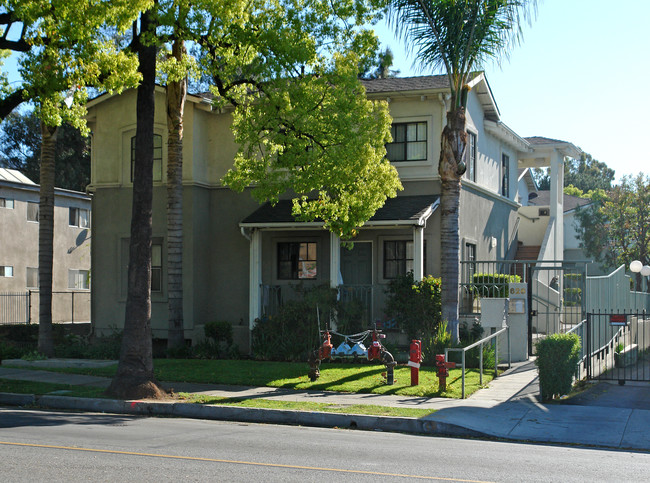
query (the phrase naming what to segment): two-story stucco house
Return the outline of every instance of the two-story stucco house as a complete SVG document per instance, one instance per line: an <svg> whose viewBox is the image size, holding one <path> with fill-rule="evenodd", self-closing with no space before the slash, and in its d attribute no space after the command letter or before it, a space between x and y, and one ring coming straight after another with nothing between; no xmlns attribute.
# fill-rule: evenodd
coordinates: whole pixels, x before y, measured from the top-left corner
<svg viewBox="0 0 650 483"><path fill-rule="evenodd" d="M301 223L291 219L288 202L259 206L247 192L238 194L222 186L219 180L231 166L236 149L230 129L231 116L228 110L213 110L210 101L200 96L189 96L186 104L183 173L184 197L184 244L183 265L184 315L187 339L201 339L205 322L224 319L234 324L240 348L247 349L249 332L258 317L271 312L275 304L290 296L296 283L307 285L330 284L362 293L368 308L368 319L382 319L384 289L390 280L412 269L416 278L440 272L440 226L438 161L441 131L445 122L449 91L445 75L363 81L369 98L388 101L393 120L392 141L387 147L388 157L398 170L404 189L395 199L391 199L361 228L351 250L341 247L339 238L325 231L319 223ZM461 258L465 260L500 260L513 255L517 248L519 207L518 180L519 168L553 165L556 173L565 155L556 150L537 152L537 147L504 125L484 74L479 74L472 80L467 113L468 144L466 173L463 179L460 222ZM136 122L134 90L118 96L101 96L87 103L92 132L92 176L90 189L93 193L94 226L93 263L93 321L98 332L124 323L131 201L131 170ZM152 276L152 326L154 337L165 338L167 329L166 256L166 127L164 90L159 88L156 94Z"/></svg>
<svg viewBox="0 0 650 483"><path fill-rule="evenodd" d="M38 292L39 186L16 170L0 168L0 292L5 294L0 300L4 308L0 313L0 322L7 323L38 321ZM53 295L53 322L90 321L90 280L91 258L90 226L91 220L91 197L84 193L56 188L54 214ZM25 307L13 307L16 295L33 291L33 300L20 304ZM73 300L72 292L85 294ZM31 316L27 311L31 304Z"/></svg>

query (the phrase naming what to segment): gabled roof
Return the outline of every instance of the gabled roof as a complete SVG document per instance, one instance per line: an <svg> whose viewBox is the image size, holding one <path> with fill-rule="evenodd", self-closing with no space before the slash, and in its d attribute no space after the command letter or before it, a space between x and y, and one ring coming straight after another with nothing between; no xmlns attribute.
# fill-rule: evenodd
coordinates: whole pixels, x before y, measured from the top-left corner
<svg viewBox="0 0 650 483"><path fill-rule="evenodd" d="M17 170L5 168L0 168L0 180L23 184L30 185L37 185L33 181L28 178L19 171Z"/></svg>
<svg viewBox="0 0 650 483"><path fill-rule="evenodd" d="M525 140L530 144L533 149L543 150L550 149L556 149L564 155L575 159L579 158L583 151L578 147L569 142L540 136L525 137Z"/></svg>
<svg viewBox="0 0 650 483"><path fill-rule="evenodd" d="M581 198L577 196L564 194L563 197L563 208L565 213L576 209L576 208L590 204L592 201L586 198ZM529 200L529 205L536 206L549 206L550 202L550 190L540 190L536 192L537 196Z"/></svg>
<svg viewBox="0 0 650 483"><path fill-rule="evenodd" d="M423 226L439 204L439 195L419 195L417 196L401 196L387 199L384 205L363 226L383 226L392 225ZM296 221L292 214L292 200L281 200L274 206L266 202L242 221L239 226L252 228L277 227L322 226L322 222L310 223L304 223Z"/></svg>
<svg viewBox="0 0 650 483"><path fill-rule="evenodd" d="M389 94L398 95L414 95L434 91L449 91L449 81L447 75L433 75L435 76L400 77L380 79L364 79L361 81L369 95ZM467 84L475 91L480 103L484 110L486 118L497 122L501 116L484 73L482 72L474 72Z"/></svg>

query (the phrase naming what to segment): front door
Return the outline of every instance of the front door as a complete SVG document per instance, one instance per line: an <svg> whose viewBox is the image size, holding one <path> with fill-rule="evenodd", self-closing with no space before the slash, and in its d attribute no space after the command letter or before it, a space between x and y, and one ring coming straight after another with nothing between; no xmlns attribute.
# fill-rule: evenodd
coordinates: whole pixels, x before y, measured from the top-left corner
<svg viewBox="0 0 650 483"><path fill-rule="evenodd" d="M369 242L355 242L352 250L341 246L340 263L340 286L341 301L355 301L362 306L361 320L358 321L360 327L365 328L369 327L372 319L372 303L373 297L372 274L372 244Z"/></svg>

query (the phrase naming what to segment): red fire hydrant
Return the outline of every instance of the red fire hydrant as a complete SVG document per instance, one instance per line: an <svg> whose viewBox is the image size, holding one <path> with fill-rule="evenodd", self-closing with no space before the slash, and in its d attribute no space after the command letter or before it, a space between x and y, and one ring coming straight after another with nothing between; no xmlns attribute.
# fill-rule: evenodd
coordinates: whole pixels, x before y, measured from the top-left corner
<svg viewBox="0 0 650 483"><path fill-rule="evenodd" d="M411 386L415 386L419 384L419 372L420 364L422 361L421 340L412 340L410 345L409 358L408 364L411 368Z"/></svg>
<svg viewBox="0 0 650 483"><path fill-rule="evenodd" d="M439 379L439 387L441 391L446 391L446 379L449 375L448 368L455 368L456 363L452 362L445 362L445 354L437 354L436 357L437 376Z"/></svg>

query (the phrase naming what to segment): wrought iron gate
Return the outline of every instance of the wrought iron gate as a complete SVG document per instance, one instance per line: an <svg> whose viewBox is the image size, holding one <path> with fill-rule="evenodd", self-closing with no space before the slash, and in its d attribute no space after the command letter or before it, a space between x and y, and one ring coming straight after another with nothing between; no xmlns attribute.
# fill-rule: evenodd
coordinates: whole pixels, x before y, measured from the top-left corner
<svg viewBox="0 0 650 483"><path fill-rule="evenodd" d="M640 312L598 312L588 313L585 323L585 329L582 334L582 342L584 346L584 354L583 363L587 379L616 380L620 383L627 381L643 381L650 382L650 315L644 311Z"/></svg>
<svg viewBox="0 0 650 483"><path fill-rule="evenodd" d="M480 312L480 300L486 297L506 297L508 293L507 287L510 282L528 283L528 354L533 356L535 349L535 341L550 334L567 332L584 320L585 302L586 262L501 260L499 261L461 261L461 317L471 318Z"/></svg>

